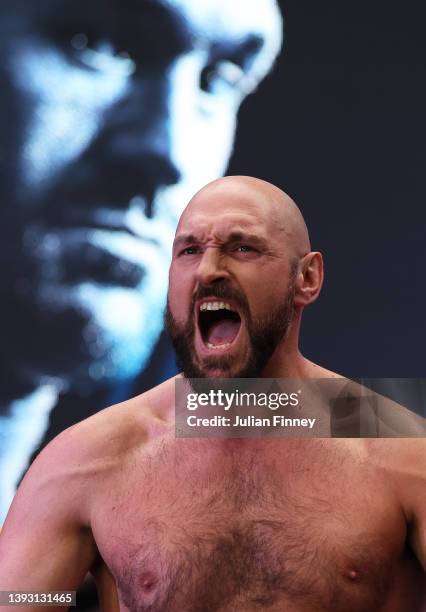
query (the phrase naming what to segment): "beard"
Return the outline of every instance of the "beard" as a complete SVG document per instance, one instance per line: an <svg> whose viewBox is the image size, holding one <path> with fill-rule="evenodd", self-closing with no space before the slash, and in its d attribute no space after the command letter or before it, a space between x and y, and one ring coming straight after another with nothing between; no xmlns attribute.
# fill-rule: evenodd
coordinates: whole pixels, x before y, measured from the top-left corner
<svg viewBox="0 0 426 612"><path fill-rule="evenodd" d="M289 281L286 294L282 302L269 311L263 318L253 318L247 301L244 295L234 289L225 281L219 281L213 286L200 286L192 298L190 313L194 313L195 301L212 295L221 299L231 299L237 303L245 319L250 344L244 361L239 369L235 370L235 357L228 355L211 356L203 359L202 364L197 360L194 341L195 335L195 325L194 316L190 315L185 324L178 324L173 316L168 301L165 314L165 325L171 339L176 355L176 364L186 378L208 378L207 372L212 370L221 371L223 377L234 378L253 378L260 377L269 360L280 343L285 339L293 318L294 309L295 282L297 270L297 261L291 266Z"/></svg>

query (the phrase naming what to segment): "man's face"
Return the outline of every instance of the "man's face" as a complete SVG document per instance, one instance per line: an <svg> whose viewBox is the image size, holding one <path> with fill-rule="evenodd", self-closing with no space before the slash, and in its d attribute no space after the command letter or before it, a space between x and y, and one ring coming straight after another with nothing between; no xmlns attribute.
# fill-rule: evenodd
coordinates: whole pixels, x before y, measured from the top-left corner
<svg viewBox="0 0 426 612"><path fill-rule="evenodd" d="M275 350L285 337L292 320L294 306L295 282L298 260L286 245L282 224L278 220L276 208L271 208L262 193L245 188L222 186L208 189L185 211L176 235L169 278L169 290L166 320L177 354L179 363L187 377L251 377L260 375Z"/></svg>
<svg viewBox="0 0 426 612"><path fill-rule="evenodd" d="M231 150L237 110L242 100L267 73L280 46L281 21L274 0L101 0L40 0L36 3L17 0L3 11L0 28L2 145L0 179L2 193L0 257L7 265L2 285L3 316L0 330L4 356L35 376L52 375L76 380L132 377L144 366L161 329L170 243L183 205L200 186L224 173Z"/></svg>

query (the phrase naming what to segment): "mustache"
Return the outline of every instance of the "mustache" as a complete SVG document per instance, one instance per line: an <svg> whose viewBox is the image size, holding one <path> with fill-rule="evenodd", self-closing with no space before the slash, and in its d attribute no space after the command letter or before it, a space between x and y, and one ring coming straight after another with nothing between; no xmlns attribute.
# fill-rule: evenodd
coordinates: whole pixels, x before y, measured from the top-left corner
<svg viewBox="0 0 426 612"><path fill-rule="evenodd" d="M250 314L249 304L245 295L240 291L231 286L226 280L221 280L209 285L200 285L194 293L192 297L191 306L191 310L194 310L196 301L213 296L218 298L231 300L238 305L240 309L246 316Z"/></svg>

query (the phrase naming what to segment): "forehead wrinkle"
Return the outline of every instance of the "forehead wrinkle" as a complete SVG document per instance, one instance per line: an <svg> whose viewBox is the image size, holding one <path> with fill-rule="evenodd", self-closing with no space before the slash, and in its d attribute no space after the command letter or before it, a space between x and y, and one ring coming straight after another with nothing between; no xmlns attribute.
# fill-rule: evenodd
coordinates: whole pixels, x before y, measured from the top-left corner
<svg viewBox="0 0 426 612"><path fill-rule="evenodd" d="M228 241L243 240L250 240L263 241L263 236L258 234L260 232L254 233L249 231L241 230L240 231L238 228L231 230L228 234L226 238Z"/></svg>
<svg viewBox="0 0 426 612"><path fill-rule="evenodd" d="M276 246L281 242L280 252L282 247L291 255L297 257L302 257L311 251L308 232L302 214L293 200L279 188L265 181L253 177L237 176L228 176L211 182L195 194L182 215L180 225L194 226L198 219L203 219L204 224L218 219L218 211L220 215L220 223L233 221L254 227L258 236L262 230L267 236L268 240L272 239ZM225 210L221 211L221 205Z"/></svg>
<svg viewBox="0 0 426 612"><path fill-rule="evenodd" d="M282 236L296 256L301 257L311 250L308 231L303 217L300 210L294 201L286 193L276 186L261 179L245 176L228 176L216 180L204 187L194 198L196 206L201 201L201 205L216 197L219 201L222 196L226 205L228 195L232 207L234 199L235 204L240 210L246 208L245 213L253 217L258 227L263 226L268 232L268 236Z"/></svg>
<svg viewBox="0 0 426 612"><path fill-rule="evenodd" d="M241 219L237 212L239 218L233 223L230 217L234 216L235 213L224 214L226 226L214 224L217 219L217 215L212 215L211 222L203 219L198 226L197 219L190 219L188 230L178 228L173 245L173 249L181 245L190 243L199 244L204 244L210 240L215 240L221 243L225 243L240 240L254 240L258 243L265 243L268 235L266 230L260 229L258 219ZM249 215L243 213L247 218Z"/></svg>
<svg viewBox="0 0 426 612"><path fill-rule="evenodd" d="M224 243L228 242L244 240L253 240L257 242L263 242L265 237L256 233L239 229L238 227L234 229L221 231L214 230L210 233L200 236L192 232L179 235L174 239L174 247L184 244L188 244L192 243L197 244L201 244L207 242L211 239L216 239L220 242Z"/></svg>
<svg viewBox="0 0 426 612"><path fill-rule="evenodd" d="M223 212L218 220L217 211L202 212L196 211L192 212L192 206L188 206L181 220L176 234L181 231L193 234L214 234L236 232L238 231L245 234L250 230L255 234L259 234L260 229L258 216L250 213L250 211L231 211Z"/></svg>

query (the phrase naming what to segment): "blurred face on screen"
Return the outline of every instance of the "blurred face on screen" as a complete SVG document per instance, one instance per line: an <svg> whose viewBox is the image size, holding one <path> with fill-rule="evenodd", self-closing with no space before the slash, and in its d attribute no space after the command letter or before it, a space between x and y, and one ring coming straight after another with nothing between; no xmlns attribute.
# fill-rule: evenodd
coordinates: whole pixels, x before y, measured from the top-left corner
<svg viewBox="0 0 426 612"><path fill-rule="evenodd" d="M5 1L0 9L0 124L2 136L0 147L0 260L4 271L1 284L2 314L0 325L3 359L36 381L45 375L76 381L132 378L145 366L161 330L171 244L177 219L188 199L202 185L224 173L231 152L238 106L269 70L281 44L281 17L273 0L15 0Z"/></svg>

